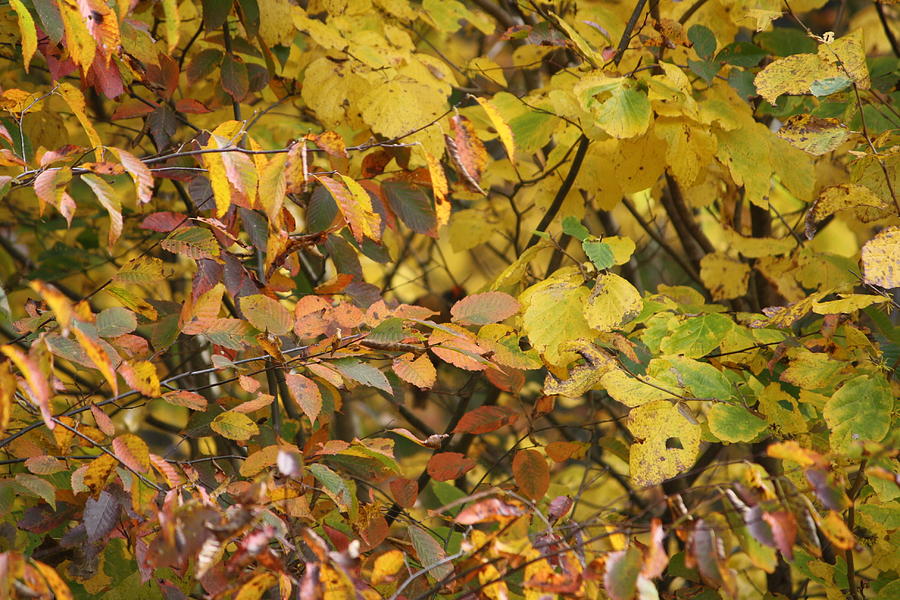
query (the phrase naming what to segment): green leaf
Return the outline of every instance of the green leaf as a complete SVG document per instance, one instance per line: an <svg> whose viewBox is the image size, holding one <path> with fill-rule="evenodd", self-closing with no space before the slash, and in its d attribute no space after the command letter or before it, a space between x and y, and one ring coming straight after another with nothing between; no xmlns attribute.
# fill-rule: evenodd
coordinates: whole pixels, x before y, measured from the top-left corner
<svg viewBox="0 0 900 600"><path fill-rule="evenodd" d="M769 31L756 34L754 42L767 51L778 56L786 56L803 53L816 54L817 46L816 41L809 37L799 28L776 27Z"/></svg>
<svg viewBox="0 0 900 600"><path fill-rule="evenodd" d="M604 580L604 587L611 600L633 600L637 591L637 582L643 562L643 556L637 547L632 546L627 549L611 553L606 557Z"/></svg>
<svg viewBox="0 0 900 600"><path fill-rule="evenodd" d="M97 316L96 322L97 332L100 337L115 337L133 332L137 326L137 319L133 312L122 307L111 307L101 311Z"/></svg>
<svg viewBox="0 0 900 600"><path fill-rule="evenodd" d="M226 411L216 416L210 424L210 426L214 431L227 439L239 441L245 441L254 436L259 434L259 428L247 415L231 411Z"/></svg>
<svg viewBox="0 0 900 600"><path fill-rule="evenodd" d="M827 96L841 91L849 87L852 83L850 79L843 75L834 76L817 79L810 84L809 89L810 93L817 97Z"/></svg>
<svg viewBox="0 0 900 600"><path fill-rule="evenodd" d="M335 368L344 376L351 380L367 386L374 387L392 395L393 391L390 384L384 374L378 369L355 358L345 358L336 360L329 363Z"/></svg>
<svg viewBox="0 0 900 600"><path fill-rule="evenodd" d="M688 65L692 72L693 72L708 83L711 83L720 69L720 64L716 62L708 60L698 61L688 59Z"/></svg>
<svg viewBox="0 0 900 600"><path fill-rule="evenodd" d="M563 232L568 235L577 239L583 242L590 236L590 233L586 227L575 217L570 215L564 218L562 224Z"/></svg>
<svg viewBox="0 0 900 600"><path fill-rule="evenodd" d="M767 426L767 422L740 406L716 402L707 414L709 428L712 434L723 441L732 443L753 441Z"/></svg>
<svg viewBox="0 0 900 600"><path fill-rule="evenodd" d="M679 354L691 358L700 358L714 350L734 325L729 318L720 314L715 313L696 317L691 317L661 341L660 348L665 354Z"/></svg>
<svg viewBox="0 0 900 600"><path fill-rule="evenodd" d="M604 270L609 268L616 264L613 250L608 244L598 241L592 241L586 240L581 243L586 255L598 270Z"/></svg>
<svg viewBox="0 0 900 600"><path fill-rule="evenodd" d="M695 24L689 28L687 34L697 55L704 59L709 58L715 52L717 45L716 39L714 33L709 29L703 25Z"/></svg>
<svg viewBox="0 0 900 600"><path fill-rule="evenodd" d="M825 405L824 414L826 422L830 429L830 445L834 450L848 454L854 454L854 446L863 441L880 442L890 430L894 399L889 384L882 374L876 375L862 375L848 381L834 393Z"/></svg>
<svg viewBox="0 0 900 600"><path fill-rule="evenodd" d="M334 471L325 465L320 463L315 463L306 468L316 479L322 486L325 492L335 503L341 511L350 514L352 519L355 519L355 514L358 507L358 502L350 484Z"/></svg>
<svg viewBox="0 0 900 600"><path fill-rule="evenodd" d="M716 56L717 61L737 66L746 67L755 67L766 56L766 52L761 48L749 42L734 42L724 47Z"/></svg>
<svg viewBox="0 0 900 600"><path fill-rule="evenodd" d="M651 119L651 107L650 102L646 94L640 91L628 88L623 85L614 89L610 98L602 103L597 114L597 124L610 135L617 138L631 138L642 134L648 129Z"/></svg>
<svg viewBox="0 0 900 600"><path fill-rule="evenodd" d="M443 545L423 529L415 525L408 528L409 537L418 558L423 567L428 568L428 578L433 581L439 581L452 575L454 570L452 563L446 563L436 566L447 557Z"/></svg>

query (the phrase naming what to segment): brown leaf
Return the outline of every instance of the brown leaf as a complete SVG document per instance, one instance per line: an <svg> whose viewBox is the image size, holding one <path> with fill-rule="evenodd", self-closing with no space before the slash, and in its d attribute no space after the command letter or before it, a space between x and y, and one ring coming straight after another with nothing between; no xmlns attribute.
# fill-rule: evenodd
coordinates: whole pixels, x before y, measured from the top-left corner
<svg viewBox="0 0 900 600"><path fill-rule="evenodd" d="M510 409L499 406L480 406L464 414L457 425L454 429L454 433L482 434L495 431L507 425L514 423L519 415Z"/></svg>
<svg viewBox="0 0 900 600"><path fill-rule="evenodd" d="M462 476L476 465L475 461L466 457L462 454L454 452L441 452L433 455L429 461L427 467L428 474L434 479L438 481L448 481L456 479Z"/></svg>
<svg viewBox="0 0 900 600"><path fill-rule="evenodd" d="M500 522L522 515L524 512L521 507L508 503L496 498L490 498L478 502L467 507L463 510L455 517L455 521L464 525L470 525L478 523L499 521Z"/></svg>

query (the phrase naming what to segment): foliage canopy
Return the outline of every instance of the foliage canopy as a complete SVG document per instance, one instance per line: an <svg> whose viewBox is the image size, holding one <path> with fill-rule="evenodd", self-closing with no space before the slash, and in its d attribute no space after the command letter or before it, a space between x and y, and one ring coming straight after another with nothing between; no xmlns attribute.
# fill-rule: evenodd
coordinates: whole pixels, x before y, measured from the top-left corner
<svg viewBox="0 0 900 600"><path fill-rule="evenodd" d="M7 0L2 9L0 92L0 535L0 598L407 598L641 598L900 598L900 490L895 399L900 388L900 236L897 6L888 0L825 6L824 0L571 2L460 0Z"/></svg>

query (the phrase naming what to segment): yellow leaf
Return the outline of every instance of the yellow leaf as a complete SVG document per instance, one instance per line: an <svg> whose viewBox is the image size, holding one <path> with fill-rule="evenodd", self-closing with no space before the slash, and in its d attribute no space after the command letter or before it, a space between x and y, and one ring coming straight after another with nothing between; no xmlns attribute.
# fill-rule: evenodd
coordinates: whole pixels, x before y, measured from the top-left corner
<svg viewBox="0 0 900 600"><path fill-rule="evenodd" d="M32 559L31 562L44 578L47 584L56 600L73 600L74 596L69 588L57 572L56 568L36 560Z"/></svg>
<svg viewBox="0 0 900 600"><path fill-rule="evenodd" d="M411 80L394 80L385 84L372 86L367 94L359 98L358 105L363 120L376 132L390 138L402 136L420 127L425 127L430 123L435 122L447 109L447 98L438 93L430 86ZM438 127L430 127L408 139L415 141L421 141L430 153L437 155L442 144Z"/></svg>
<svg viewBox="0 0 900 600"><path fill-rule="evenodd" d="M159 396L161 392L159 379L155 365L148 361L137 361L133 363L123 363L119 368L124 378L131 388L150 398L154 398Z"/></svg>
<svg viewBox="0 0 900 600"><path fill-rule="evenodd" d="M108 354L98 341L88 336L82 329L76 327L72 330L78 342L94 365L101 373L109 384L114 396L118 394L118 385L117 378Z"/></svg>
<svg viewBox="0 0 900 600"><path fill-rule="evenodd" d="M24 376L30 390L30 396L38 406L45 424L50 430L54 429L55 425L50 407L51 390L47 380L40 371L37 364L33 358L15 346L9 345L0 346L0 351L12 361Z"/></svg>
<svg viewBox="0 0 900 600"><path fill-rule="evenodd" d="M426 150L422 150L428 170L434 196L437 227L441 227L449 222L452 207L450 201L446 198L449 188L444 170L437 158Z"/></svg>
<svg viewBox="0 0 900 600"><path fill-rule="evenodd" d="M119 197L111 186L99 176L88 173L81 175L81 178L93 191L99 202L107 211L110 217L110 223L108 235L108 245L111 249L121 235L123 227L123 220L121 212L121 203Z"/></svg>
<svg viewBox="0 0 900 600"><path fill-rule="evenodd" d="M84 20L78 8L72 0L56 3L62 19L65 32L66 48L73 62L87 72L93 62L96 52L96 42L88 30ZM71 84L63 83L60 87L67 86L71 87ZM99 143L94 145L99 146Z"/></svg>
<svg viewBox="0 0 900 600"><path fill-rule="evenodd" d="M249 439L253 436L259 434L259 428L251 419L244 414L232 411L226 411L216 416L210 424L210 427L217 433L230 440L244 441Z"/></svg>
<svg viewBox="0 0 900 600"><path fill-rule="evenodd" d="M846 183L827 187L823 190L810 208L806 218L806 235L809 240L815 235L817 224L838 211L853 208L860 221L867 222L881 218L891 208L888 204L865 186L852 183Z"/></svg>
<svg viewBox="0 0 900 600"><path fill-rule="evenodd" d="M689 187L696 182L700 173L712 163L717 147L717 138L708 131L692 125L686 120L682 119L658 118L654 125L654 131L656 135L667 142L666 160L672 173L682 185Z"/></svg>
<svg viewBox="0 0 900 600"><path fill-rule="evenodd" d="M863 246L861 256L865 282L871 285L875 285L888 289L900 287L900 234L900 226L892 226L886 228Z"/></svg>
<svg viewBox="0 0 900 600"><path fill-rule="evenodd" d="M353 211L359 213L360 224L362 232L365 236L377 242L381 240L381 219L379 215L374 212L369 194L361 185L354 180L342 174L338 174L346 187L350 192L356 207Z"/></svg>
<svg viewBox="0 0 900 600"><path fill-rule="evenodd" d="M635 407L658 400L672 399L676 397L666 391L666 384L648 375L633 377L621 369L615 369L604 374L600 381L601 385L614 400L630 407Z"/></svg>
<svg viewBox="0 0 900 600"><path fill-rule="evenodd" d="M292 42L295 34L290 3L277 0L257 0L259 8L259 34L265 44L270 47L281 45L289 46Z"/></svg>
<svg viewBox="0 0 900 600"><path fill-rule="evenodd" d="M11 369L11 362L3 361L0 365L0 436L3 435L9 422L11 416L17 383L16 378Z"/></svg>
<svg viewBox="0 0 900 600"><path fill-rule="evenodd" d="M165 18L165 23L164 28L166 35L168 52L171 55L177 47L179 39L180 15L178 5L178 0L162 0L163 14Z"/></svg>
<svg viewBox="0 0 900 600"><path fill-rule="evenodd" d="M628 428L635 437L635 443L631 445L629 462L631 478L637 486L645 487L659 484L689 469L693 466L699 451L701 427L693 421L688 419L677 406L668 401L658 401L642 405L632 410L628 418Z"/></svg>
<svg viewBox="0 0 900 600"><path fill-rule="evenodd" d="M74 316L74 309L69 299L65 296L56 288L38 280L35 280L30 283L30 287L39 294L41 298L53 311L60 326L65 335L68 331L71 321Z"/></svg>
<svg viewBox="0 0 900 600"><path fill-rule="evenodd" d="M819 314L832 314L851 313L871 305L883 303L890 301L890 297L877 295L863 294L851 294L847 295L842 295L841 299L824 302L818 302L813 305L812 312Z"/></svg>
<svg viewBox="0 0 900 600"><path fill-rule="evenodd" d="M797 95L806 95L811 93L811 86L817 81L841 76L842 72L840 68L823 59L824 50L820 48L820 55L806 54L796 54L777 59L768 65L756 75L754 82L758 93L773 105L781 94Z"/></svg>
<svg viewBox="0 0 900 600"><path fill-rule="evenodd" d="M643 307L643 302L637 289L625 279L613 273L606 273L598 276L594 287L590 294L584 307L584 315L590 327L602 331L610 331L620 327L638 315Z"/></svg>
<svg viewBox="0 0 900 600"><path fill-rule="evenodd" d="M748 265L730 257L723 253L716 252L705 256L701 259L701 278L704 284L710 292L714 300L725 300L743 296L746 292L749 281L750 269Z"/></svg>
<svg viewBox="0 0 900 600"><path fill-rule="evenodd" d="M866 59L862 30L858 29L829 43L821 44L818 49L818 56L824 61L854 81L859 89L868 89L870 85L870 79Z"/></svg>
<svg viewBox="0 0 900 600"><path fill-rule="evenodd" d="M230 207L232 202L231 188L222 152L211 152L203 155L216 206L216 217L223 217ZM204 150L217 150L228 147L230 143L228 139L217 135L210 135L208 144L204 146Z"/></svg>
<svg viewBox="0 0 900 600"><path fill-rule="evenodd" d="M35 24L33 18L28 10L20 0L10 0L9 4L13 9L17 15L19 28L22 40L23 65L26 72L28 72L31 60L37 48L37 34Z"/></svg>
<svg viewBox="0 0 900 600"><path fill-rule="evenodd" d="M840 120L832 118L822 118L807 114L797 114L786 119L776 134L794 146L816 156L822 155L832 151L842 144L852 133Z"/></svg>
<svg viewBox="0 0 900 600"><path fill-rule="evenodd" d="M241 586L233 600L260 600L267 591L278 583L278 580L274 574L270 572L259 572Z"/></svg>
<svg viewBox="0 0 900 600"><path fill-rule="evenodd" d="M281 223L281 212L286 194L286 166L288 158L288 154L278 154L271 158L260 172L259 187L259 203L269 219L270 223L277 226Z"/></svg>
<svg viewBox="0 0 900 600"><path fill-rule="evenodd" d="M748 258L758 258L766 256L774 256L788 253L794 249L797 245L797 241L792 237L788 237L779 239L764 237L755 238L742 236L734 230L726 229L722 234L728 246Z"/></svg>
<svg viewBox="0 0 900 600"><path fill-rule="evenodd" d="M110 475L118 464L115 458L109 454L103 453L93 460L88 467L84 475L83 482L85 486L89 489L92 495L96 497L105 487Z"/></svg>
<svg viewBox="0 0 900 600"><path fill-rule="evenodd" d="M322 586L323 594L323 600L356 600L357 596L356 589L352 582L344 571L330 564L325 563L321 565L319 580Z"/></svg>
<svg viewBox="0 0 900 600"><path fill-rule="evenodd" d="M134 259L123 265L115 277L116 282L144 284L163 280L166 276L165 268L161 259L153 257L147 257L145 256Z"/></svg>
<svg viewBox="0 0 900 600"><path fill-rule="evenodd" d="M82 92L66 81L58 85L57 91L63 98L85 131L93 149L97 151L99 157L102 158L103 152L103 145L99 136L94 128L85 111L86 107L86 102ZM59 6L66 6L62 2Z"/></svg>
<svg viewBox="0 0 900 600"><path fill-rule="evenodd" d="M511 162L515 164L515 145L512 131L497 109L489 100L479 97L475 97L478 103L480 104L487 114L504 147Z"/></svg>
<svg viewBox="0 0 900 600"><path fill-rule="evenodd" d="M463 252L471 249L489 240L497 230L496 224L492 223L489 216L480 210L472 209L465 209L455 213L449 228L449 237L451 246L454 252Z"/></svg>
<svg viewBox="0 0 900 600"><path fill-rule="evenodd" d="M375 560L372 575L372 584L376 586L387 581L391 581L392 576L396 574L405 563L405 555L399 550L391 550L378 556Z"/></svg>

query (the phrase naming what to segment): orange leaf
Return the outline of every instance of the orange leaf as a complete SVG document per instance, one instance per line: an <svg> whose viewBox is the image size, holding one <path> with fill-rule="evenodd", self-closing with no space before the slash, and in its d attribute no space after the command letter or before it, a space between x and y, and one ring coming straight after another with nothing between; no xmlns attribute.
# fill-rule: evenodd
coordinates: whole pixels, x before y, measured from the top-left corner
<svg viewBox="0 0 900 600"><path fill-rule="evenodd" d="M349 158L345 143L341 135L333 131L326 131L321 134L312 134L307 137L317 145L317 146L328 154L332 156L344 158Z"/></svg>
<svg viewBox="0 0 900 600"><path fill-rule="evenodd" d="M435 453L429 461L427 467L428 474L434 479L438 481L447 481L457 479L473 468L477 464L474 460L467 458L463 454L454 452Z"/></svg>
<svg viewBox="0 0 900 600"><path fill-rule="evenodd" d="M84 475L84 485L91 491L92 495L96 497L100 492L105 487L110 475L118 463L114 457L105 453L100 455L90 463Z"/></svg>
<svg viewBox="0 0 900 600"><path fill-rule="evenodd" d="M573 458L579 458L583 457L589 448L589 444L578 442L557 441L547 445L546 450L548 456L556 462L560 463Z"/></svg>
<svg viewBox="0 0 900 600"><path fill-rule="evenodd" d="M154 398L160 396L160 384L155 365L148 361L136 361L133 363L122 363L119 367L119 371L130 387L135 390L148 397Z"/></svg>
<svg viewBox="0 0 900 600"><path fill-rule="evenodd" d="M537 450L527 449L518 452L514 458L512 466L514 478L521 492L526 496L536 501L543 498L549 488L549 470L546 460Z"/></svg>
<svg viewBox="0 0 900 600"><path fill-rule="evenodd" d="M286 373L285 377L288 389L293 399L313 424L321 412L322 406L322 399L320 390L314 381L302 375L291 373Z"/></svg>
<svg viewBox="0 0 900 600"><path fill-rule="evenodd" d="M98 428L105 434L110 437L115 435L115 426L110 418L101 408L96 405L92 404L90 409Z"/></svg>
<svg viewBox="0 0 900 600"><path fill-rule="evenodd" d="M468 325L484 325L502 321L516 314L519 310L520 306L517 300L511 296L502 292L497 291L471 295L457 302L451 309L452 321Z"/></svg>

